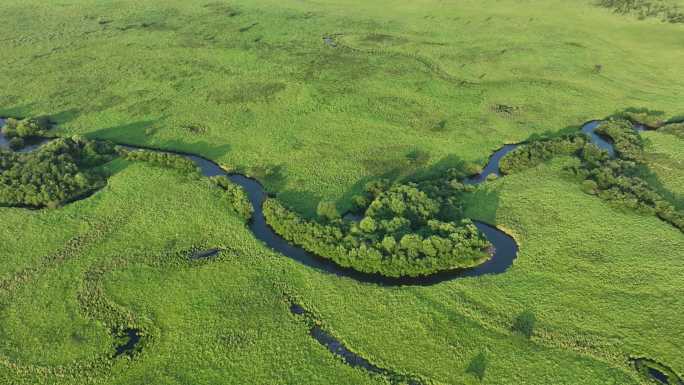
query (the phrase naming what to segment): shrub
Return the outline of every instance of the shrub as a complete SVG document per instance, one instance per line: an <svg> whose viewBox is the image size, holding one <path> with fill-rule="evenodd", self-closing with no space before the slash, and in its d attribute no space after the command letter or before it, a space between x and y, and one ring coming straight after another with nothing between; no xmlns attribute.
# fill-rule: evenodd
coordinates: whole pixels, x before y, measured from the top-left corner
<svg viewBox="0 0 684 385"><path fill-rule="evenodd" d="M596 195L598 192L598 187L597 183L593 180L589 179L582 181L582 191L583 191L588 194Z"/></svg>
<svg viewBox="0 0 684 385"><path fill-rule="evenodd" d="M680 138L680 139L684 139L684 123L672 123L664 126L658 129L658 132L664 133L676 136Z"/></svg>
<svg viewBox="0 0 684 385"><path fill-rule="evenodd" d="M536 323L536 316L531 311L527 310L518 315L515 319L512 326L512 330L519 333L530 339L534 332L534 328Z"/></svg>
<svg viewBox="0 0 684 385"><path fill-rule="evenodd" d="M631 122L623 119L612 119L605 122L598 127L596 132L600 134L611 138L616 152L620 158L635 161L643 159L643 141L640 135L635 131Z"/></svg>
<svg viewBox="0 0 684 385"><path fill-rule="evenodd" d="M334 202L328 201L320 201L317 207L317 213L319 217L328 220L332 220L339 219L340 215Z"/></svg>
<svg viewBox="0 0 684 385"><path fill-rule="evenodd" d="M13 137L9 142L9 148L13 150L18 150L24 147L25 145L25 141L20 137Z"/></svg>
<svg viewBox="0 0 684 385"><path fill-rule="evenodd" d="M613 9L615 13L624 14L634 14L640 18L655 17L667 22L674 23L684 23L684 14L676 5L664 0L600 0L598 4L603 7Z"/></svg>
<svg viewBox="0 0 684 385"><path fill-rule="evenodd" d="M6 120L5 125L2 130L3 134L9 138L26 138L43 136L48 132L49 124L46 118L31 118L20 120L10 118Z"/></svg>

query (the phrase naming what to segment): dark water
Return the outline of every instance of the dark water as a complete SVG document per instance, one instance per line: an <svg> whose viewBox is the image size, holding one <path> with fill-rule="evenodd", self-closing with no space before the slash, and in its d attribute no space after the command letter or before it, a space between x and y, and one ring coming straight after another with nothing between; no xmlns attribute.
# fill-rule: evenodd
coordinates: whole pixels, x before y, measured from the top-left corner
<svg viewBox="0 0 684 385"><path fill-rule="evenodd" d="M267 224L261 208L268 195L261 184L257 181L240 174L231 174L226 172L215 163L207 159L194 155L181 154L194 162L206 177L223 175L228 177L232 182L243 187L254 209L254 214L248 226L256 237L272 249L310 267L340 276L349 277L364 282L386 285L430 285L460 277L469 277L487 274L503 273L510 266L517 255L517 245L511 237L492 226L481 222L473 221L478 228L494 246L495 251L492 257L486 262L474 268L453 270L438 273L423 277L411 277L393 278L375 274L362 273L352 269L341 267L331 260L316 256L301 248L291 244L280 236Z"/></svg>
<svg viewBox="0 0 684 385"><path fill-rule="evenodd" d="M668 377L662 372L654 368L649 367L647 371L648 371L649 376L661 383L666 384L670 384Z"/></svg>
<svg viewBox="0 0 684 385"><path fill-rule="evenodd" d="M592 142L598 147L608 152L610 157L614 157L615 153L614 146L610 140L599 135L594 131L599 127L602 122L600 121L590 121L582 126L581 131L586 134L590 136Z"/></svg>
<svg viewBox="0 0 684 385"><path fill-rule="evenodd" d="M646 358L637 358L631 360L637 370L638 371L645 374L658 383L669 385L684 385L684 379L678 377L676 373L670 368L654 360Z"/></svg>
<svg viewBox="0 0 684 385"><path fill-rule="evenodd" d="M135 329L130 328L123 331L128 340L127 340L125 344L120 345L116 347L116 352L114 356L115 358L124 355L132 356L136 345L138 344L141 338L140 331L141 330Z"/></svg>
<svg viewBox="0 0 684 385"><path fill-rule="evenodd" d="M213 249L211 249L195 253L189 257L191 259L195 260L211 258L219 254L222 250L217 248Z"/></svg>
<svg viewBox="0 0 684 385"><path fill-rule="evenodd" d="M310 328L309 333L315 340L325 347L332 353L342 358L347 365L363 369L369 372L387 377L392 384L400 382L403 384L417 385L421 384L421 381L402 375L396 373L390 370L379 367L373 364L366 359L352 351L341 342L317 325ZM290 306L290 310L293 314L306 316L312 319L312 315L300 305L295 303Z"/></svg>
<svg viewBox="0 0 684 385"><path fill-rule="evenodd" d="M331 37L325 36L327 37L323 37L324 43L329 46L332 47L337 47L337 44L333 38Z"/></svg>
<svg viewBox="0 0 684 385"><path fill-rule="evenodd" d="M470 185L479 184L485 182L488 176L492 174L498 176L497 177L501 176L499 165L500 160L507 154L515 149L521 145L519 144L508 144L493 153L490 158L487 164L481 173L475 176L467 178L464 181L465 184L472 184Z"/></svg>

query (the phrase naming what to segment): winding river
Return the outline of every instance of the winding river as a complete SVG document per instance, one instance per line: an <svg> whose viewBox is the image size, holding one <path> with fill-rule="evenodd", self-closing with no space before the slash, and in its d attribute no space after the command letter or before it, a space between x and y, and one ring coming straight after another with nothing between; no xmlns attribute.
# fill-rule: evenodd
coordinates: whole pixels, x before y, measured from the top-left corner
<svg viewBox="0 0 684 385"><path fill-rule="evenodd" d="M430 285L463 277L473 277L488 274L499 274L505 272L512 264L517 255L518 247L513 238L490 224L478 221L473 221L477 227L494 246L494 252L491 258L477 267L440 272L422 277L413 277L391 278L376 274L362 273L352 269L339 266L331 260L314 255L300 247L291 244L274 232L265 220L262 209L263 203L269 196L261 184L256 180L240 174L226 172L217 163L197 155L124 144L119 145L130 150L148 150L171 153L185 157L197 165L205 177L218 176L225 176L245 190L255 211L248 225L254 236L275 251L314 269L364 282L382 285ZM370 372L391 377L392 371L378 367L353 352L317 325L310 330L311 336L333 353L343 358L348 365L362 368ZM484 183L490 175L501 176L499 160L522 144L508 144L494 152L480 174L465 179L464 183L474 185ZM602 121L596 120L585 123L580 130L589 136L594 144L609 153L611 157L615 156L615 150L612 143L595 132ZM131 355L140 339L140 330L127 328L124 332L125 342L115 347L114 358L124 355ZM664 384L670 384L668 376L656 368L649 366L646 371L652 378ZM191 259L210 258L220 253L220 249L211 249L191 255ZM290 311L297 315L307 315L307 311L297 304L292 304ZM19 151L27 152L37 149L44 141L37 140ZM0 130L0 149L9 149L9 143ZM646 358L633 361L638 368L647 363ZM633 125L638 132L644 130L645 126ZM5 120L0 118L0 127L4 126ZM414 378L409 383L419 384ZM675 383L682 384L681 379L677 379Z"/></svg>
<svg viewBox="0 0 684 385"><path fill-rule="evenodd" d="M517 255L518 246L512 237L492 225L479 221L473 222L495 248L491 258L476 267L439 272L426 276L393 278L375 274L363 273L350 268L341 267L331 260L318 256L290 243L277 234L267 223L262 210L263 203L269 196L262 185L256 180L241 174L227 172L216 163L206 158L194 154L170 151L125 144L119 145L130 150L149 150L170 153L185 157L197 165L205 177L225 176L245 190L254 210L253 216L249 222L249 227L255 237L277 252L315 269L364 282L382 285L431 285L445 281L463 277L473 277L488 274L499 274L505 272L512 264ZM484 183L490 175L501 176L499 162L505 155L517 148L521 144L508 144L494 152L480 174L465 179L464 183L474 185ZM614 157L615 153L612 143L594 132L602 121L596 120L585 123L580 130L589 136L592 142ZM8 142L0 132L0 148L8 148ZM27 151L34 150L41 144L39 143L22 150ZM635 124L635 129L641 131L645 127ZM0 119L0 128L4 124L4 120Z"/></svg>
<svg viewBox="0 0 684 385"><path fill-rule="evenodd" d="M512 237L492 225L479 221L473 222L495 248L491 258L476 267L438 272L427 276L394 278L376 274L363 273L353 269L340 266L331 260L313 254L298 246L291 244L276 233L267 223L262 210L262 205L269 195L258 181L241 174L227 172L216 163L206 158L194 154L162 150L126 144L119 144L124 148L131 150L149 150L170 153L185 157L197 165L205 177L225 176L245 190L255 211L248 225L254 236L275 251L314 269L344 277L348 277L363 282L389 286L406 285L430 285L463 277L473 277L488 274L499 274L505 272L512 264L517 255L518 246ZM507 154L517 148L521 144L508 144L493 153L480 174L465 179L464 183L474 185L484 183L490 175L501 176L499 161ZM582 130L596 145L614 155L614 150L611 143L594 132L602 121L591 121L583 125ZM7 147L8 142L0 132L0 148ZM33 151L38 146L33 146L23 151ZM0 119L0 127L5 122Z"/></svg>

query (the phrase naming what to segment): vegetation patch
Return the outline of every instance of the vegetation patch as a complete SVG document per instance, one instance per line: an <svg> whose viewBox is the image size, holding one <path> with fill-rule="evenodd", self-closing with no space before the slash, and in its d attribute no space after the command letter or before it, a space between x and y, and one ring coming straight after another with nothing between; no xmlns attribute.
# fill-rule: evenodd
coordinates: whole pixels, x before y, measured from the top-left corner
<svg viewBox="0 0 684 385"><path fill-rule="evenodd" d="M10 118L5 121L5 125L1 128L1 132L8 140L10 149L15 150L19 150L25 147L29 142L34 141L38 138L46 136L49 129L49 120L46 118L38 118L18 119Z"/></svg>
<svg viewBox="0 0 684 385"><path fill-rule="evenodd" d="M215 176L210 178L210 182L222 190L226 199L234 208L236 213L246 220L249 220L252 216L254 209L245 191L239 186L231 182L228 177L222 176Z"/></svg>
<svg viewBox="0 0 684 385"><path fill-rule="evenodd" d="M342 220L334 205L329 202L319 204L319 220L306 220L273 199L264 202L264 214L268 222L280 235L313 253L333 260L340 265L368 273L377 273L391 277L428 275L435 272L475 266L491 257L491 245L479 232L471 220L461 217L462 208L458 196L466 187L458 181L455 171L450 171L440 178L423 181L392 184L385 180L372 182L367 185L364 194L353 197L357 212L364 212L359 222Z"/></svg>
<svg viewBox="0 0 684 385"><path fill-rule="evenodd" d="M658 129L658 132L673 135L681 139L684 139L684 123L673 123L666 125Z"/></svg>
<svg viewBox="0 0 684 385"><path fill-rule="evenodd" d="M672 23L684 23L684 14L678 5L669 0L600 0L598 4L603 7L609 8L620 14L632 14L642 19L653 17L654 18L659 18L664 21Z"/></svg>
<svg viewBox="0 0 684 385"><path fill-rule="evenodd" d="M645 172L647 168L643 151L644 145L643 140L630 121L618 118L611 118L600 125L596 130L598 134L611 139L616 152L617 158L611 158L606 151L600 149L580 134L526 143L502 158L500 162L500 170L506 174L515 173L562 155L577 155L582 161L581 166L568 168L568 171L582 179L582 189L589 194L597 195L617 206L635 209L645 213L653 213L663 220L684 231L684 213L660 194L647 182Z"/></svg>
<svg viewBox="0 0 684 385"><path fill-rule="evenodd" d="M113 145L105 142L93 141L78 137L55 139L32 153L18 153L0 150L0 205L7 206L42 207L55 207L97 190L106 183L106 176L98 167L112 160L116 155Z"/></svg>
<svg viewBox="0 0 684 385"><path fill-rule="evenodd" d="M504 156L500 161L499 166L501 172L505 174L509 174L523 170L549 160L556 156L577 154L588 142L584 136L578 135L570 135L557 138L533 141L522 145Z"/></svg>

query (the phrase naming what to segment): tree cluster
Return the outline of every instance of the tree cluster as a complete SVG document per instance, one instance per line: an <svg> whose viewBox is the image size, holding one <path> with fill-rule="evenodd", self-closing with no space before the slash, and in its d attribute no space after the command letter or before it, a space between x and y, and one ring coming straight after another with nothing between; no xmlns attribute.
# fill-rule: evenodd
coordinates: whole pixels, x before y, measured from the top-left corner
<svg viewBox="0 0 684 385"><path fill-rule="evenodd" d="M520 146L506 155L500 160L499 167L501 172L505 174L509 174L523 170L532 167L549 160L556 156L563 155L572 155L576 154L583 148L587 141L584 135L579 135L564 136L556 138L533 141Z"/></svg>
<svg viewBox="0 0 684 385"><path fill-rule="evenodd" d="M105 176L96 170L97 167L111 160L115 155L114 146L108 143L92 141L78 137L57 139L45 145L36 151L31 153L20 154L9 151L0 151L0 205L11 206L46 207L53 207L99 188L105 184Z"/></svg>
<svg viewBox="0 0 684 385"><path fill-rule="evenodd" d="M617 155L621 159L633 161L643 161L643 141L640 135L635 131L631 122L623 119L611 119L597 127L596 132L599 134L610 138Z"/></svg>
<svg viewBox="0 0 684 385"><path fill-rule="evenodd" d="M652 188L648 184L643 178L643 139L633 128L633 124L626 119L614 118L605 122L597 129L598 133L611 139L616 152L616 158L610 158L607 152L600 149L581 134L527 143L508 154L499 162L501 171L508 174L521 171L550 159L558 155L577 155L582 161L581 166L567 169L583 179L582 190L587 193L599 196L617 206L630 208L649 213L653 213L663 220L684 231L684 214ZM662 126L674 131L681 129L675 124Z"/></svg>
<svg viewBox="0 0 684 385"><path fill-rule="evenodd" d="M237 213L247 220L251 219L253 212L253 207L244 190L239 186L233 183L225 176L215 176L210 178L211 183L221 189L225 193L224 195Z"/></svg>
<svg viewBox="0 0 684 385"><path fill-rule="evenodd" d="M49 127L49 122L44 118L30 118L21 120L10 118L5 121L5 124L2 128L2 134L9 139L9 145L11 149L16 150L20 149L24 147L27 139L35 138L45 136Z"/></svg>
<svg viewBox="0 0 684 385"><path fill-rule="evenodd" d="M161 167L175 169L189 174L198 173L199 169L193 161L181 155L158 151L142 149L131 150L123 147L119 147L118 150L122 155L124 159L131 161L142 161Z"/></svg>
<svg viewBox="0 0 684 385"><path fill-rule="evenodd" d="M641 212L655 214L663 220L684 231L684 213L677 210L674 206L648 185L646 181L640 177L641 170L637 162L618 158L614 159L596 158L593 154L597 152L596 147L589 143L587 150L582 152L583 165L569 169L584 179L582 187L585 192L596 195L603 199L608 201L617 206L635 209Z"/></svg>
<svg viewBox="0 0 684 385"><path fill-rule="evenodd" d="M612 9L617 13L622 14L632 14L636 15L640 18L657 17L664 21L672 23L684 23L684 13L677 5L667 1L661 0L600 0L598 4L601 6Z"/></svg>
<svg viewBox="0 0 684 385"><path fill-rule="evenodd" d="M613 159L609 158L606 153L590 143L583 148L580 154L582 166L569 168L572 172L584 178L582 187L585 192L597 195L617 206L626 207L649 213L653 213L663 220L684 231L684 213L678 210L657 192L641 177L643 173L643 143L640 137L632 128L630 123L625 121L611 121L602 126L602 134L609 136L612 140L616 149L617 157Z"/></svg>
<svg viewBox="0 0 684 385"><path fill-rule="evenodd" d="M306 220L273 199L264 202L264 214L269 224L283 237L318 255L331 259L343 266L369 273L377 273L392 277L427 275L438 271L475 266L490 257L491 244L481 235L473 223L467 219L454 220L453 214L460 212L460 206L455 208L458 193L463 191L463 185L448 178L414 183L391 184L386 181L377 181L369 184L363 195L355 197L354 201L364 212L361 221L350 221L339 219L327 204L318 211L324 216L318 220Z"/></svg>
<svg viewBox="0 0 684 385"><path fill-rule="evenodd" d="M665 125L658 129L658 132L664 133L676 136L681 139L684 139L684 123L671 123L666 125Z"/></svg>

